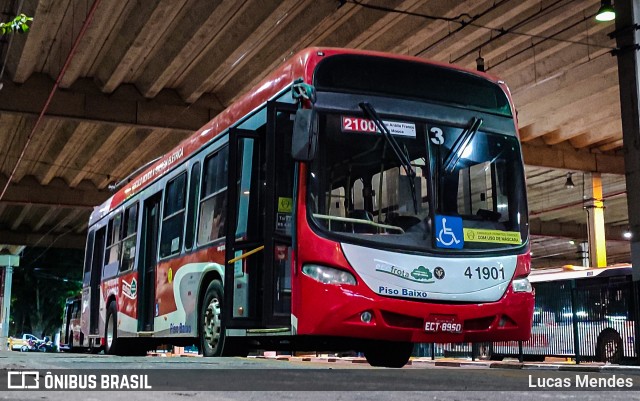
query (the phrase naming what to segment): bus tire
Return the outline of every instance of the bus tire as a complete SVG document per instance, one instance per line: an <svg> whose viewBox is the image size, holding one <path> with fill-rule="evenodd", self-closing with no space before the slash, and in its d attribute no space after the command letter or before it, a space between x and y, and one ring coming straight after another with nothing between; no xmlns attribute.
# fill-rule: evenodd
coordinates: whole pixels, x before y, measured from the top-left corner
<svg viewBox="0 0 640 401"><path fill-rule="evenodd" d="M623 354L623 344L619 333L613 330L604 330L598 338L596 354L600 362L619 364L622 360Z"/></svg>
<svg viewBox="0 0 640 401"><path fill-rule="evenodd" d="M209 284L204 296L199 315L199 340L203 356L208 357L219 356L223 356L223 348L225 337L225 332L222 325L223 289L222 283L218 280L213 280Z"/></svg>
<svg viewBox="0 0 640 401"><path fill-rule="evenodd" d="M119 341L117 335L117 310L115 302L111 301L108 307L105 323L105 335L104 348L105 354L116 355L118 351Z"/></svg>
<svg viewBox="0 0 640 401"><path fill-rule="evenodd" d="M378 341L371 344L364 352L365 357L368 363L372 366L378 367L401 368L407 364L413 351L413 344L409 342Z"/></svg>

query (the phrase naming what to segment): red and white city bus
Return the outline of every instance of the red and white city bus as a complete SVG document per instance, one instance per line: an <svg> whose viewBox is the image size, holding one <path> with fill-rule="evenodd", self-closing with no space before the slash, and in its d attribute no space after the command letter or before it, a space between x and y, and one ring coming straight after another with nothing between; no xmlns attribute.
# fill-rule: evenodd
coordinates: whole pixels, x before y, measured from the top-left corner
<svg viewBox="0 0 640 401"><path fill-rule="evenodd" d="M245 355L250 349L323 350L362 350L371 365L401 367L409 360L414 342L525 340L530 336L534 297L527 278L530 268L524 172L513 107L506 84L488 75L412 57L345 49L313 48L301 51L185 141L130 180L90 216L82 298L82 345L119 354L138 353L157 343L198 344L204 356Z"/></svg>

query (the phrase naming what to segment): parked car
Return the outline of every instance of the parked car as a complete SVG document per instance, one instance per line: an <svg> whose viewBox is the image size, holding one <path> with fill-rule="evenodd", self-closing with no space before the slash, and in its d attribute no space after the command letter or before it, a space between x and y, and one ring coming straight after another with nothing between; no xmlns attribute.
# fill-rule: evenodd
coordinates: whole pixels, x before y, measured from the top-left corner
<svg viewBox="0 0 640 401"><path fill-rule="evenodd" d="M25 352L35 350L37 350L39 344L40 344L44 341L31 334L23 334L22 336L17 338L9 337L8 348L15 351L20 351Z"/></svg>

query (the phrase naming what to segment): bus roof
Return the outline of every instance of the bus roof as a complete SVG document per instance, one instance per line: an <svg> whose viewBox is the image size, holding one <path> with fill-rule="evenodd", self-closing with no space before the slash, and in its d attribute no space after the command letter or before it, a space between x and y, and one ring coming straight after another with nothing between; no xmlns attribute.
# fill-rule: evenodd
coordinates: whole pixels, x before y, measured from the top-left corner
<svg viewBox="0 0 640 401"><path fill-rule="evenodd" d="M533 269L529 277L529 281L533 283L586 278L595 277L605 277L625 275L631 275L631 264L621 264L604 267L592 267L574 266L570 265L557 268Z"/></svg>
<svg viewBox="0 0 640 401"><path fill-rule="evenodd" d="M223 132L264 103L271 99L290 85L296 78L303 78L305 82L312 82L314 70L317 63L328 56L347 54L384 57L428 64L472 74L486 79L501 86L507 95L510 103L512 100L509 91L505 84L489 74L463 68L458 66L430 61L416 57L379 52L350 49L313 47L302 50L290 58L263 80L238 99L171 151L158 159L123 186L112 196L102 204L96 207L90 216L89 227L95 223L110 212L118 207L125 201L164 175L189 157L212 139Z"/></svg>

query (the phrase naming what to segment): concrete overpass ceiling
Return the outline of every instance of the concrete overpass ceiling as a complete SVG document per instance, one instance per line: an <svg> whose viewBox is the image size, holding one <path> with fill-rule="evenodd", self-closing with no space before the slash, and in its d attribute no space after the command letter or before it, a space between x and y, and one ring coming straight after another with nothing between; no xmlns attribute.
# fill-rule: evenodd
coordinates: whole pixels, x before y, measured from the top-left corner
<svg viewBox="0 0 640 401"><path fill-rule="evenodd" d="M628 226L622 153L622 135L616 58L612 56L614 23L598 23L594 19L600 0L386 0L339 1L331 0L150 0L145 2L101 0L94 9L94 0L16 0L3 2L0 11L9 16L21 12L34 17L30 32L3 37L0 46L0 61L5 61L0 94L0 189L11 181L0 203L0 244L83 247L87 221L91 208L110 196L108 185L125 177L143 163L164 154L252 87L279 63L307 46L338 46L402 53L475 69L477 56L483 56L487 71L507 81L517 108L528 181L534 261L538 264L577 263L576 245L587 236L582 174L603 172L607 230L615 241L610 241L610 262L629 260L628 242L621 236ZM34 127L57 79L60 85L42 120ZM574 189L564 189L567 172L573 172Z"/></svg>

